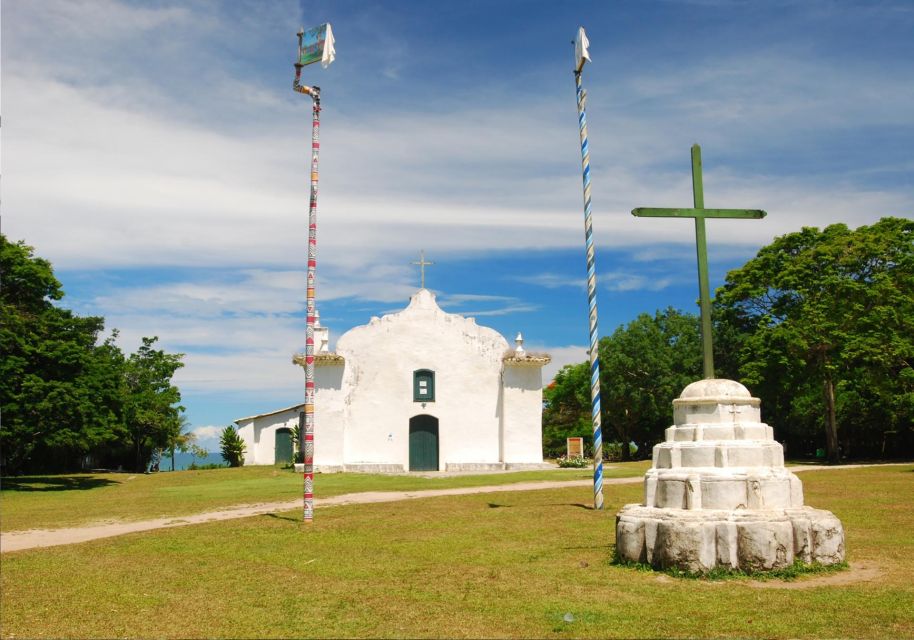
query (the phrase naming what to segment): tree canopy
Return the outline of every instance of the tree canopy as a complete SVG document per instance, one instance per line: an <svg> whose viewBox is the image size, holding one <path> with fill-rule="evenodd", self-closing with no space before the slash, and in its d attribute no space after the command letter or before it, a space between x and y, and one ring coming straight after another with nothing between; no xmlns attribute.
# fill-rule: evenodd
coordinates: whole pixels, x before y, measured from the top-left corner
<svg viewBox="0 0 914 640"><path fill-rule="evenodd" d="M553 381L544 389L543 436L544 455L551 457L558 457L564 455L566 450L566 437L583 437L588 441L592 436L590 403L589 362L564 366L555 376Z"/></svg>
<svg viewBox="0 0 914 640"><path fill-rule="evenodd" d="M824 447L831 462L843 457L878 457L911 453L914 443L914 220L886 218L853 231L843 224L804 229L775 239L742 267L729 273L714 302L714 318L716 375L739 380L762 400L763 417L792 455L803 456ZM640 446L659 442L672 418L671 401L702 373L697 317L669 309L652 317L645 314L600 340L602 420L604 441L636 441ZM564 367L544 393L544 449L548 456L563 452L565 436L590 436L589 366L587 362Z"/></svg>
<svg viewBox="0 0 914 640"><path fill-rule="evenodd" d="M879 453L889 434L902 439L909 437L914 408L914 221L886 217L875 224L852 230L840 223L821 229L809 228L777 238L741 268L728 274L725 286L718 290L716 304L722 320L736 328L742 337L738 367L745 383L758 393L786 429L809 434L824 430L827 455L832 462L839 460L839 444L844 456L856 449L865 456Z"/></svg>
<svg viewBox="0 0 914 640"><path fill-rule="evenodd" d="M627 325L619 328L610 336L600 340L599 349L601 368L601 403L603 411L604 439L614 438L625 443L635 441L645 454L652 448L648 445L662 438L664 431L672 422L672 401L688 383L700 376L702 366L698 317L669 308L652 316L643 313ZM622 460L629 459L628 447L622 447Z"/></svg>
<svg viewBox="0 0 914 640"><path fill-rule="evenodd" d="M81 317L58 305L65 294L48 261L34 255L34 250L22 242L12 243L0 233L0 265L3 281L0 296L0 407L1 412L0 443L3 473L75 470L93 462L144 469L155 448L165 448L170 430L180 429L180 392L169 382L182 357L151 349L157 338L144 338L140 351L126 358L116 343L116 330L100 342L104 328L103 317Z"/></svg>
<svg viewBox="0 0 914 640"><path fill-rule="evenodd" d="M650 444L660 439L672 420L672 401L686 384L701 373L701 361L698 317L669 308L654 315L642 314L626 326L619 327L612 335L601 338L599 343L601 398L603 437L605 442L636 443L644 455L650 452ZM565 451L565 438L581 436L592 441L592 434L589 362L565 366L544 392L544 449L548 455L560 455ZM620 446L621 459L629 459L629 447Z"/></svg>

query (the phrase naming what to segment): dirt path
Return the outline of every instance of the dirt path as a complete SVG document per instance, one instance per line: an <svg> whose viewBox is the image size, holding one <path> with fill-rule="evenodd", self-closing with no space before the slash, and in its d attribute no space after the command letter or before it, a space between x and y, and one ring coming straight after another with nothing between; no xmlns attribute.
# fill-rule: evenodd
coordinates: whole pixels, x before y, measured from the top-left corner
<svg viewBox="0 0 914 640"><path fill-rule="evenodd" d="M110 522L80 527L7 532L0 534L0 552L4 553L28 549L72 544L138 532L254 516L296 509L301 507L301 498L286 501L243 505L215 511L176 517L168 517L132 522ZM464 495L499 492L539 490L581 486L590 486L592 481L588 479L571 481L546 481L435 490L388 492L363 492L315 499L315 508L343 505L390 502L440 496ZM604 485L641 483L642 477L605 479Z"/></svg>
<svg viewBox="0 0 914 640"><path fill-rule="evenodd" d="M242 505L210 512L181 516L129 522L108 522L87 526L47 530L41 529L0 533L0 553L4 553L35 548L73 544L131 533L247 517L296 509L301 506L301 498L288 501ZM389 502L440 496L465 495L485 493L522 491L591 486L592 481L588 479L572 481L544 481L435 490L388 492L364 492L347 494L315 500L315 508L356 504ZM869 465L806 465L789 467L792 472L856 468ZM643 476L636 477L604 479L604 485L632 484L642 483Z"/></svg>
<svg viewBox="0 0 914 640"><path fill-rule="evenodd" d="M743 585L756 589L800 590L826 586L836 587L857 584L863 582L875 582L882 576L883 572L879 566L871 562L851 562L848 569L833 573L815 576L809 576L794 580L773 579L763 580L732 581L728 580L696 580L692 581L697 589L714 589L724 587L730 588L735 585ZM673 584L682 579L659 573L654 578L658 583Z"/></svg>

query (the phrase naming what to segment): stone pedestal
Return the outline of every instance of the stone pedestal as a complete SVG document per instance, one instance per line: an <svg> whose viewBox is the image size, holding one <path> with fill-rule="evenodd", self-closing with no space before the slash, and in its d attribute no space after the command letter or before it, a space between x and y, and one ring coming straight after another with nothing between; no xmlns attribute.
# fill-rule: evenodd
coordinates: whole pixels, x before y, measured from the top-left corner
<svg viewBox="0 0 914 640"><path fill-rule="evenodd" d="M769 570L791 565L797 558L806 563L834 564L844 561L844 533L840 521L830 512L804 506L801 481L784 467L782 446L773 439L773 429L760 421L760 401L738 382L711 378L690 384L674 402L674 425L667 429L664 442L653 447L653 466L645 475L644 504L627 505L617 514L616 535L617 553L622 561L647 563L659 569L673 568L704 573L716 567L749 570Z"/></svg>

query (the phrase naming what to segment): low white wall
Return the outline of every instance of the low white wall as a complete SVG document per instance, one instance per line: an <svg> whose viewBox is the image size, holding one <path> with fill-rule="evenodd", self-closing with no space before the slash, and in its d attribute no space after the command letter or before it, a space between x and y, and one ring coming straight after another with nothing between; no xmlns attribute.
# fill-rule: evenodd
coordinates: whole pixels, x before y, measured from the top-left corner
<svg viewBox="0 0 914 640"><path fill-rule="evenodd" d="M503 461L507 463L542 463L542 397L541 366L518 366L506 365L503 376L504 383L503 396Z"/></svg>

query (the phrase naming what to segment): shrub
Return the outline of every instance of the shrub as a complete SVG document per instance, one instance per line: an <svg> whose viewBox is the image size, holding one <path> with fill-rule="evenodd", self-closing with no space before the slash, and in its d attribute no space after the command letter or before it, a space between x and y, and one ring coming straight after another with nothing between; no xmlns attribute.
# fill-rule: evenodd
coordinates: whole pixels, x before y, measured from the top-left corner
<svg viewBox="0 0 914 640"><path fill-rule="evenodd" d="M590 461L581 456L570 457L562 456L557 459L558 466L562 468L583 468L587 467Z"/></svg>
<svg viewBox="0 0 914 640"><path fill-rule="evenodd" d="M622 460L622 443L616 442L610 442L603 446L603 457L605 461L616 462ZM631 455L631 459L635 459L635 455L639 449L637 445L633 442L630 442L628 446Z"/></svg>
<svg viewBox="0 0 914 640"><path fill-rule="evenodd" d="M193 462L186 468L189 470L205 470L220 469L225 468L225 464L213 463L199 464L199 465Z"/></svg>
<svg viewBox="0 0 914 640"><path fill-rule="evenodd" d="M220 436L221 454L224 460L232 467L238 467L242 466L244 462L245 444L243 440L237 433L233 427L230 425L224 428Z"/></svg>

